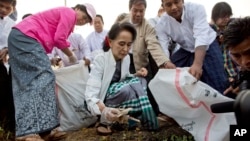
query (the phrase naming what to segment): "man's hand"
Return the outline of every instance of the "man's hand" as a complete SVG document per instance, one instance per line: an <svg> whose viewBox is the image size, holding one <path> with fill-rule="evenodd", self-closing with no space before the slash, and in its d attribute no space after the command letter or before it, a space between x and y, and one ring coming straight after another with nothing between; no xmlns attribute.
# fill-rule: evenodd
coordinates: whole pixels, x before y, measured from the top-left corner
<svg viewBox="0 0 250 141"><path fill-rule="evenodd" d="M226 95L231 92L231 93L236 94L238 94L240 91L239 87L233 88L231 85L230 87L226 89L223 93L225 95Z"/></svg>
<svg viewBox="0 0 250 141"><path fill-rule="evenodd" d="M190 68L189 71L190 74L194 76L198 81L202 75L202 66L197 64L193 64Z"/></svg>
<svg viewBox="0 0 250 141"><path fill-rule="evenodd" d="M147 76L148 72L146 68L142 68L136 72L135 75L138 76L144 77Z"/></svg>
<svg viewBox="0 0 250 141"><path fill-rule="evenodd" d="M194 52L195 57L192 65L189 70L189 73L194 76L198 81L202 75L202 71L203 71L202 69L203 63L206 53L206 46L200 46L195 48L195 54Z"/></svg>
<svg viewBox="0 0 250 141"><path fill-rule="evenodd" d="M170 61L168 61L164 63L160 68L165 69L175 69L177 67Z"/></svg>

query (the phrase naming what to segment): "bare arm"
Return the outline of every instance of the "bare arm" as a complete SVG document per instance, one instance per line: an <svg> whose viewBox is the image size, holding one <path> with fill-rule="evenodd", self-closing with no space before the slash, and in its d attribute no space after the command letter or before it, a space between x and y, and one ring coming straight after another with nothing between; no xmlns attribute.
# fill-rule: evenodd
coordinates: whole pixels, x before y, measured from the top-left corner
<svg viewBox="0 0 250 141"><path fill-rule="evenodd" d="M67 47L60 50L69 57L73 55L72 51Z"/></svg>
<svg viewBox="0 0 250 141"><path fill-rule="evenodd" d="M202 69L203 63L206 53L206 46L198 46L200 47L196 47L195 50L195 56L194 61L189 71L196 79L200 79L200 78L202 74Z"/></svg>

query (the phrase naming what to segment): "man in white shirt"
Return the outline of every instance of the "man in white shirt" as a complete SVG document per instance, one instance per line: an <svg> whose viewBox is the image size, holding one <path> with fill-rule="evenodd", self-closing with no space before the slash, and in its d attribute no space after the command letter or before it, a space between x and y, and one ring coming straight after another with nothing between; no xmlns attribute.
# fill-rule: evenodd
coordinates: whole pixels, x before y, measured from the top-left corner
<svg viewBox="0 0 250 141"><path fill-rule="evenodd" d="M184 0L162 0L162 5L166 12L161 18L155 28L156 28L157 35L166 55L169 56L168 44L169 40L168 37L171 36L172 40L179 44L181 47L176 53L171 56L171 61L178 67L190 67L189 72L195 77L206 83L215 89L222 93L226 89L227 81L226 75L224 69L221 50L220 52L219 47L219 43L215 40L216 34L209 25L206 19L206 13L204 7L201 5L193 3L184 3Z"/></svg>
<svg viewBox="0 0 250 141"><path fill-rule="evenodd" d="M90 49L86 41L85 40L80 34L76 33L71 33L68 39L71 44L71 46L69 48L76 56L78 60L83 60L85 61L85 65L88 66L90 65L91 59L92 58L91 55ZM71 65L68 60L68 58L60 49L54 48L52 52L49 56L50 56L54 57L58 55L60 59L61 58L63 62L64 67L65 66L67 66ZM57 61L52 60L52 65L54 63Z"/></svg>
<svg viewBox="0 0 250 141"><path fill-rule="evenodd" d="M98 53L103 53L103 43L106 36L107 36L108 30L105 30L104 27L104 20L102 16L98 14L97 13L96 17L95 17L93 22L94 26L94 31L89 34L86 39L86 41L90 49L92 55L92 59L94 59L96 55L100 54Z"/></svg>

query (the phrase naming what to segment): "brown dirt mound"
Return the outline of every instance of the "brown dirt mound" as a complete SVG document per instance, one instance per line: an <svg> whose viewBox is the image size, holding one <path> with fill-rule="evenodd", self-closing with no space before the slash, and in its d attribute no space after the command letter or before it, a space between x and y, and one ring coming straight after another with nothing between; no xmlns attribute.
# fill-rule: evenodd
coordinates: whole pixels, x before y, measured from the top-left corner
<svg viewBox="0 0 250 141"><path fill-rule="evenodd" d="M179 127L179 126L174 125L172 126L165 127L160 130L161 131L154 132L142 131L138 130L126 131L115 132L111 135L107 136L101 136L97 135L95 128L85 128L79 131L70 133L64 141L194 141L194 139L192 135L188 132Z"/></svg>

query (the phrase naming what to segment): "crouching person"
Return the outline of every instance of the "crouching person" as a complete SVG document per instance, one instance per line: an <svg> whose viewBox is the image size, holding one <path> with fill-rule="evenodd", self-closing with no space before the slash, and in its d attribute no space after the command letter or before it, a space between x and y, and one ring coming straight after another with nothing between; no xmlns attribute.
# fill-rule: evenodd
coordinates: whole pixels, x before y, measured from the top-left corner
<svg viewBox="0 0 250 141"><path fill-rule="evenodd" d="M87 103L89 109L93 115L101 115L101 123L106 125L119 120L120 110L117 108L132 108L128 115L139 119L144 129L153 130L158 129L158 122L156 116L148 99L146 91L146 81L143 77L147 76L147 70L144 68L142 68L133 75L129 73L130 60L128 53L131 48L132 44L136 37L136 31L134 27L129 23L115 23L112 27L108 34L108 46L111 48L106 52L97 56L93 62L93 65L91 69L90 76L87 82L86 90L85 94Z"/></svg>

